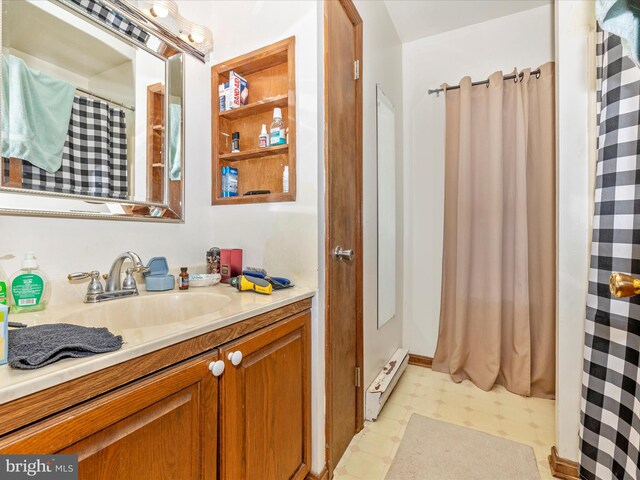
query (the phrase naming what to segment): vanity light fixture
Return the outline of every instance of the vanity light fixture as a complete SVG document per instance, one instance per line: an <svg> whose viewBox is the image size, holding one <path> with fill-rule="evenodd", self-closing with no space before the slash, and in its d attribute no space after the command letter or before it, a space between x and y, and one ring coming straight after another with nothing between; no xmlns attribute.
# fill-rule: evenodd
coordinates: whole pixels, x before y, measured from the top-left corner
<svg viewBox="0 0 640 480"><path fill-rule="evenodd" d="M169 12L167 8L164 6L160 4L154 4L154 5L150 7L150 14L154 17L156 17L163 18L167 16Z"/></svg>
<svg viewBox="0 0 640 480"><path fill-rule="evenodd" d="M203 36L197 33L193 32L188 35L189 42L190 41L197 44L198 44L203 42L204 38Z"/></svg>
<svg viewBox="0 0 640 480"><path fill-rule="evenodd" d="M178 4L173 0L140 0L133 2L141 10L143 14L171 31L206 55L213 50L213 35L210 29L184 18L179 12Z"/></svg>

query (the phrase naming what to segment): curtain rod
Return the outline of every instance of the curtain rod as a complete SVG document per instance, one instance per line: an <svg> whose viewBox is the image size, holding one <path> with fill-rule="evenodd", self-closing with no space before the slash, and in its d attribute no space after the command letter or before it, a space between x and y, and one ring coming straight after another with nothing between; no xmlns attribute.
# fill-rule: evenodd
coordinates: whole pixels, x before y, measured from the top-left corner
<svg viewBox="0 0 640 480"><path fill-rule="evenodd" d="M132 111L135 111L135 107L131 106L125 104L100 95L94 93L84 89L80 87L76 87L76 90L83 93L97 98L105 101L113 105L119 106Z"/></svg>
<svg viewBox="0 0 640 480"><path fill-rule="evenodd" d="M450 90L459 89L461 85L456 85L445 88L428 89L428 94L430 95L435 93L439 98L439 93L446 90ZM517 74L511 74L503 76L503 80L511 80L517 77L522 77L524 74L524 72L521 72ZM489 83L489 79L481 81L472 82L472 86L487 84ZM536 75L537 79L540 75L540 69L537 69L530 72L531 75Z"/></svg>

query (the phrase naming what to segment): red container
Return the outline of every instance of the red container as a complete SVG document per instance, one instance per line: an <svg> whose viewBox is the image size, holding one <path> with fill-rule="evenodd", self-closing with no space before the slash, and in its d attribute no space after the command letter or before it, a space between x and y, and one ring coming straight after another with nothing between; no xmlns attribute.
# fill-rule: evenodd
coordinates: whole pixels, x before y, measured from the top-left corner
<svg viewBox="0 0 640 480"><path fill-rule="evenodd" d="M220 267L221 281L226 282L229 278L237 276L242 273L242 249L223 249L220 250Z"/></svg>

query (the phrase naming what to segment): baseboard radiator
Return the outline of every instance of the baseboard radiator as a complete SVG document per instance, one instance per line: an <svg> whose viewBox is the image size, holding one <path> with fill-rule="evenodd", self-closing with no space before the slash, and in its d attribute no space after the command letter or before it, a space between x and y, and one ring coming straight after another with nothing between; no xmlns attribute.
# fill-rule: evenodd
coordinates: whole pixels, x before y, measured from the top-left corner
<svg viewBox="0 0 640 480"><path fill-rule="evenodd" d="M365 418L369 421L375 421L394 388L408 364L409 360L408 350L404 349L398 349L391 358L366 391L365 400Z"/></svg>

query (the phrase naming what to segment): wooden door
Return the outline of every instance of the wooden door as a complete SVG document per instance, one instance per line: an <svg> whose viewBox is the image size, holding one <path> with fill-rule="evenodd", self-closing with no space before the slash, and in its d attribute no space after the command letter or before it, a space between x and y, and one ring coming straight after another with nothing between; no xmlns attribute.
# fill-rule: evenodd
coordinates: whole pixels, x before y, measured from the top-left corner
<svg viewBox="0 0 640 480"><path fill-rule="evenodd" d="M134 479L139 480L216 480L217 412L217 380L209 369L209 364L217 359L217 355L210 353L187 361L95 399L5 437L0 442L0 453L77 454L79 458L79 479L86 480Z"/></svg>
<svg viewBox="0 0 640 480"><path fill-rule="evenodd" d="M310 468L311 425L310 420L310 394L311 390L310 363L310 312L303 312L227 345L220 350L220 356L226 361L226 368L220 379L220 478L226 480L277 480L304 479ZM235 367L229 359L230 354L238 356L241 351L241 361Z"/></svg>
<svg viewBox="0 0 640 480"><path fill-rule="evenodd" d="M363 426L363 397L361 389L362 341L362 83L362 21L351 0L326 0L325 5L325 148L327 205L326 272L326 323L327 463L330 475L355 434ZM337 247L353 252L352 260L346 255L339 257L334 253Z"/></svg>

